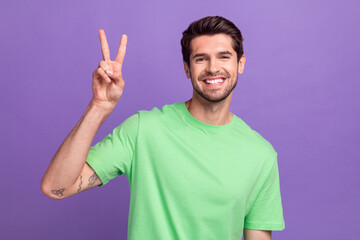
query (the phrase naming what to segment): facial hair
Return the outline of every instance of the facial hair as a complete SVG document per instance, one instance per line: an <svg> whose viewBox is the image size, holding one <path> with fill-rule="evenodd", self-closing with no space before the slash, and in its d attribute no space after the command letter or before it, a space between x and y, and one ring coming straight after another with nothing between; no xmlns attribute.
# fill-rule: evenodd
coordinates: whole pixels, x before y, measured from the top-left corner
<svg viewBox="0 0 360 240"><path fill-rule="evenodd" d="M192 81L193 88L198 94L200 96L207 101L217 103L215 102L220 102L226 99L234 89L236 87L238 79L238 75L236 75L236 78L234 84L229 86L228 87L224 92L223 94L217 97L213 97L203 92L193 83L194 79L192 77L190 72L190 77ZM229 73L225 72L226 73L216 74L206 73L199 76L199 79L195 80L201 82L204 78L209 77L223 77L227 80L224 81L229 81L229 79L231 76Z"/></svg>

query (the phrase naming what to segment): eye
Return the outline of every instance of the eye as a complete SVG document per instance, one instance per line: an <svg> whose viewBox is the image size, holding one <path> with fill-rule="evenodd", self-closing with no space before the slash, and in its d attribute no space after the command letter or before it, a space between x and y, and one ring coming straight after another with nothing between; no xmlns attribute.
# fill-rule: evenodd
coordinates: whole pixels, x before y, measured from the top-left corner
<svg viewBox="0 0 360 240"><path fill-rule="evenodd" d="M229 59L230 57L231 56L223 55L219 57L221 58L219 59Z"/></svg>
<svg viewBox="0 0 360 240"><path fill-rule="evenodd" d="M200 58L195 59L195 63L196 62L199 63L197 62L202 62L206 60L206 59L202 57Z"/></svg>

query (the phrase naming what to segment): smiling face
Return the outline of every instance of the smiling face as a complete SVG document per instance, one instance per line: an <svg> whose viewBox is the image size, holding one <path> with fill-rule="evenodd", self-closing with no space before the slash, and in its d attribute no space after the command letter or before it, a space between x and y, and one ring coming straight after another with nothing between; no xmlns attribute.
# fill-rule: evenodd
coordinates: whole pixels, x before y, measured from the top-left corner
<svg viewBox="0 0 360 240"><path fill-rule="evenodd" d="M225 34L216 34L214 35L204 35L194 38L191 42L190 67L184 61L184 66L187 77L191 79L194 90L194 95L196 94L208 101L213 102L219 102L225 100L231 94L237 83L238 75L243 73L245 58L244 54L237 62L237 55L232 46L232 38Z"/></svg>

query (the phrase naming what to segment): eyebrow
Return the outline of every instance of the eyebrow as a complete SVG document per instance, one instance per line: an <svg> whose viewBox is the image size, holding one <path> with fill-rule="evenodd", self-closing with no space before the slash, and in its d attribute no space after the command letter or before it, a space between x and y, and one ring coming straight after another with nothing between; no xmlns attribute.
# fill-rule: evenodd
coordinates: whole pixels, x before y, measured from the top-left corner
<svg viewBox="0 0 360 240"><path fill-rule="evenodd" d="M204 53L198 53L196 54L191 58L194 59L198 57L201 57L208 56L208 54ZM222 55L227 54L231 56L234 55L229 51L222 51L217 54Z"/></svg>
<svg viewBox="0 0 360 240"><path fill-rule="evenodd" d="M227 54L232 56L233 54L231 52L227 51L222 51L218 53L221 54Z"/></svg>

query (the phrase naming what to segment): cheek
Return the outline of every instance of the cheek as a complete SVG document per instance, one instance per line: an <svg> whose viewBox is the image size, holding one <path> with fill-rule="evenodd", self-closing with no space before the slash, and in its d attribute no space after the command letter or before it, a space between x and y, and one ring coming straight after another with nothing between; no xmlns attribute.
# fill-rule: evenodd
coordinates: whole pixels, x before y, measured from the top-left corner
<svg viewBox="0 0 360 240"><path fill-rule="evenodd" d="M238 71L238 65L235 63L229 63L225 65L224 64L223 69L226 71L231 74L236 74Z"/></svg>
<svg viewBox="0 0 360 240"><path fill-rule="evenodd" d="M191 67L190 69L190 73L192 77L196 77L197 78L200 74L202 71L202 69L198 66L196 67Z"/></svg>

